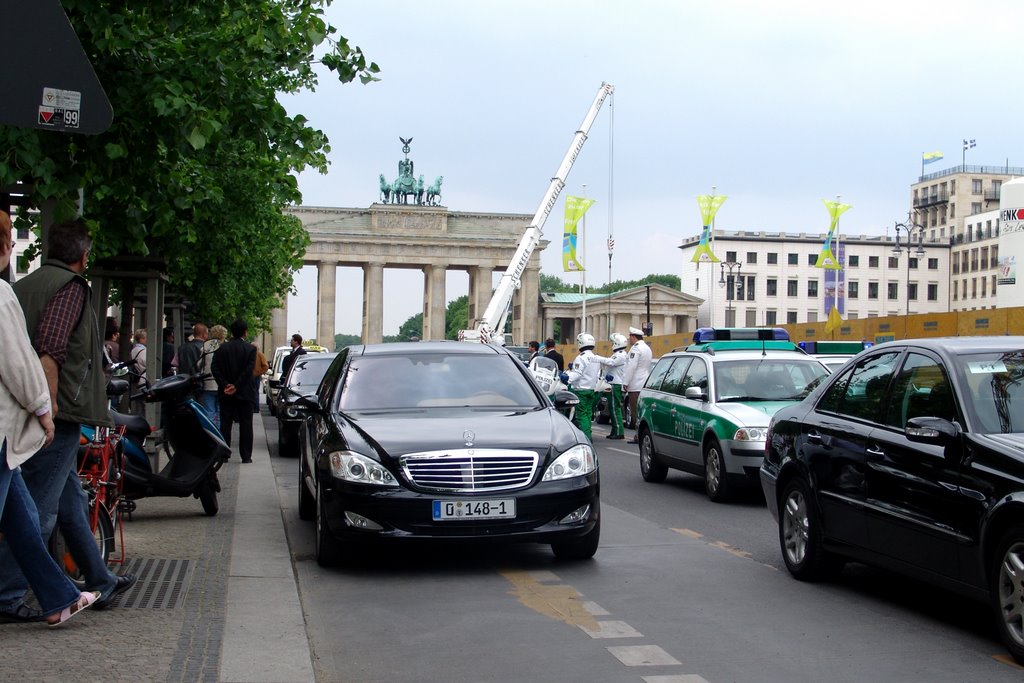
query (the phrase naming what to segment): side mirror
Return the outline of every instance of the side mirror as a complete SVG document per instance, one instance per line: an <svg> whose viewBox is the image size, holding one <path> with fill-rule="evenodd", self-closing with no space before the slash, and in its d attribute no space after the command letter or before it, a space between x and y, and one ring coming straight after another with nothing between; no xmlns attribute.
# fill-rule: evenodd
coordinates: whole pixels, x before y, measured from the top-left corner
<svg viewBox="0 0 1024 683"><path fill-rule="evenodd" d="M684 398L703 401L707 400L707 395L701 387L692 386L685 389L684 394Z"/></svg>
<svg viewBox="0 0 1024 683"><path fill-rule="evenodd" d="M565 390L557 390L553 396L553 402L556 408L561 409L577 406L579 403L579 397L573 392Z"/></svg>
<svg viewBox="0 0 1024 683"><path fill-rule="evenodd" d="M905 435L911 442L924 443L945 446L955 442L961 432L958 425L945 419L936 417L917 417L909 419L905 428Z"/></svg>
<svg viewBox="0 0 1024 683"><path fill-rule="evenodd" d="M300 412L308 413L309 412L318 412L320 409L320 405L315 396L310 396L300 395L288 406Z"/></svg>
<svg viewBox="0 0 1024 683"><path fill-rule="evenodd" d="M281 384L281 383L280 379L271 379L267 382L271 388L280 388Z"/></svg>

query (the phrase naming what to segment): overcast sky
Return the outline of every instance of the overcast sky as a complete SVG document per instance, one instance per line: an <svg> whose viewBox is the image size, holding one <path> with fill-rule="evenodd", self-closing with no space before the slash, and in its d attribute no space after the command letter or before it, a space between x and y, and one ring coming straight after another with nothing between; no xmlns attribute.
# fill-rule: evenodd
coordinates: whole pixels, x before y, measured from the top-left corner
<svg viewBox="0 0 1024 683"><path fill-rule="evenodd" d="M928 173L961 163L963 137L978 140L966 163L1023 166L1020 26L1024 25L1024 4L1018 0L854 2L789 1L519 0L515 3L474 0L336 2L327 10L330 21L382 69L379 83L343 85L325 74L317 91L283 99L290 112L304 114L331 139L330 173L304 172L299 178L304 205L366 208L378 198L378 174L394 179L402 154L399 136L413 139L410 157L428 182L443 174L442 203L451 210L533 214L602 81L615 85L612 107L604 106L543 234L552 243L542 255L542 271L576 283L580 275L562 273L560 249L565 194L586 194L597 201L586 216L587 284L608 282L606 239L613 232L612 281L681 271L680 242L702 229L695 196L713 191L729 196L715 219L717 229L824 233L830 220L822 200L840 198L853 206L839 221L841 235L879 234L907 216L911 184L920 177L922 152L942 151L946 158L925 168ZM385 274L385 334L396 334L401 323L421 309L422 274L388 269ZM295 280L299 295L289 301L289 330L315 336L316 270L307 266ZM337 332L360 333L361 271L339 268ZM467 293L467 275L453 272L448 276L448 300Z"/></svg>

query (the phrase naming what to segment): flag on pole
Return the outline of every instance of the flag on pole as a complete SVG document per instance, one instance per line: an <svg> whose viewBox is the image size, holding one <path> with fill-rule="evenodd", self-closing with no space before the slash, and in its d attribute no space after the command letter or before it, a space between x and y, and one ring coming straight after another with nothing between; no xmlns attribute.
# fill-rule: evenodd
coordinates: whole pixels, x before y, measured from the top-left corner
<svg viewBox="0 0 1024 683"><path fill-rule="evenodd" d="M824 330L826 333L830 333L840 328L844 321L836 306L833 306L829 314Z"/></svg>
<svg viewBox="0 0 1024 683"><path fill-rule="evenodd" d="M974 138L969 140L965 139L963 141L963 150L965 151L976 146Z"/></svg>
<svg viewBox="0 0 1024 683"><path fill-rule="evenodd" d="M840 215L852 207L850 205L841 203L837 201L829 200L823 200L829 213L831 218L829 230L826 236L823 246L814 267L833 270L837 270L841 269L841 265L833 253L832 244Z"/></svg>
<svg viewBox="0 0 1024 683"><path fill-rule="evenodd" d="M944 157L943 153L939 151L935 151L931 152L927 152L923 153L922 158L922 164L928 164L936 162L940 160Z"/></svg>
<svg viewBox="0 0 1024 683"><path fill-rule="evenodd" d="M711 227L715 214L727 198L723 195L699 195L697 199L701 214L703 223L701 238L692 258L692 262L720 262L720 259L711 251L711 242L712 238Z"/></svg>
<svg viewBox="0 0 1024 683"><path fill-rule="evenodd" d="M584 270L584 266L577 258L577 224L595 200L571 195L567 195L564 214L564 227L562 251L562 255L564 272L578 272Z"/></svg>

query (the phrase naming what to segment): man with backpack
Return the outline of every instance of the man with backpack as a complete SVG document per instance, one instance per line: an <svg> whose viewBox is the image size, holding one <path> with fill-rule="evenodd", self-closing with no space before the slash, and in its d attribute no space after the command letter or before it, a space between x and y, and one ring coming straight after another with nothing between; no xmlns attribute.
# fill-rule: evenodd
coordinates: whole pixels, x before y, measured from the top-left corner
<svg viewBox="0 0 1024 683"><path fill-rule="evenodd" d="M177 352L177 368L179 374L189 375L196 371L203 350L203 346L208 337L208 329L206 325L202 323L194 323L192 338L183 343L179 348Z"/></svg>

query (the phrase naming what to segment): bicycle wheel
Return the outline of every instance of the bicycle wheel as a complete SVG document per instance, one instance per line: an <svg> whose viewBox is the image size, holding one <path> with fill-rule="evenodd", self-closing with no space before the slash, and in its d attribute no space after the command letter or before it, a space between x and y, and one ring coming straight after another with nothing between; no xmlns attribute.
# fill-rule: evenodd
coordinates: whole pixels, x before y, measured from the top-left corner
<svg viewBox="0 0 1024 683"><path fill-rule="evenodd" d="M80 588L84 587L85 579L72 556L58 524L52 533L48 544L49 552L56 562L65 572L74 584ZM108 510L103 506L97 517L98 521L94 534L99 551L104 563L108 563L114 548L114 530L112 518Z"/></svg>

